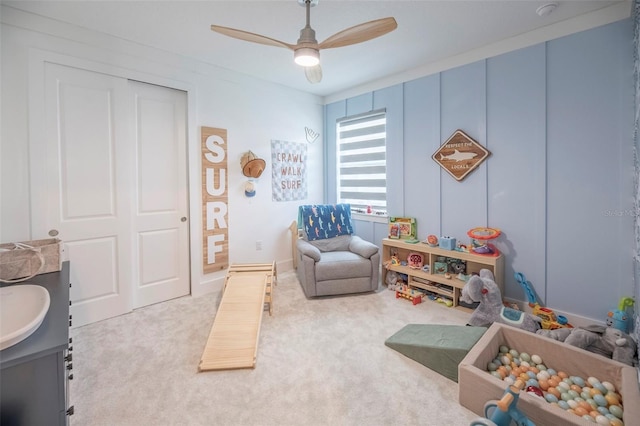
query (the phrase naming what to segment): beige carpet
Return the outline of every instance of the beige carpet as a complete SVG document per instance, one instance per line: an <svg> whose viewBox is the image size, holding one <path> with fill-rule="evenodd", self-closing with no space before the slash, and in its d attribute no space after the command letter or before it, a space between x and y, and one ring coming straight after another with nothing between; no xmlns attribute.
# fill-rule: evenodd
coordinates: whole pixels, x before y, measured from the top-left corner
<svg viewBox="0 0 640 426"><path fill-rule="evenodd" d="M271 318L266 311L262 324L256 369L198 373L197 368L213 320L220 295L216 294L196 298L186 297L147 307L126 315L72 330L74 377L70 386L70 402L76 409L70 420L72 426L99 425L394 425L467 425L477 416L457 403L457 384L383 345L387 338L409 323L465 324L469 314L431 302L426 302L415 306L384 288L377 293L312 300L305 299L294 272L280 273L274 297L274 314Z"/></svg>

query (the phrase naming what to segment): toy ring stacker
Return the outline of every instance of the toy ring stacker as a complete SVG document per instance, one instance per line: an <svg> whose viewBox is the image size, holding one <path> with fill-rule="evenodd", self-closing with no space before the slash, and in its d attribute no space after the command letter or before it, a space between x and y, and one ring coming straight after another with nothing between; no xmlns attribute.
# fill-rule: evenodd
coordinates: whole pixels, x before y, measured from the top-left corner
<svg viewBox="0 0 640 426"><path fill-rule="evenodd" d="M474 239L481 240L490 240L499 237L501 233L500 229L494 228L481 227L471 228L467 233L468 236Z"/></svg>

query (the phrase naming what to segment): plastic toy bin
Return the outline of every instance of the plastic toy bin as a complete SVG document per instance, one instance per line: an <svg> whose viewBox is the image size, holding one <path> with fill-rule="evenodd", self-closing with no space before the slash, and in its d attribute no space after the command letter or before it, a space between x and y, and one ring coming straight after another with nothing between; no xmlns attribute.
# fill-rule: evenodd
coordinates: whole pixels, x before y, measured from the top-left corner
<svg viewBox="0 0 640 426"><path fill-rule="evenodd" d="M494 359L502 344L522 352L540 355L545 365L556 370L586 378L590 376L596 377L601 381L608 381L613 384L622 397L624 410L623 420L626 425L636 424L640 416L640 393L637 374L635 368L604 357L536 334L500 324L494 323L473 347L458 366L459 400L460 404L480 416L484 416L484 406L487 401L493 399L500 399L507 387L506 383L493 376L486 371L487 364ZM517 406L537 425L563 425L567 424L582 425L589 424L583 419L547 402L540 398L522 391Z"/></svg>

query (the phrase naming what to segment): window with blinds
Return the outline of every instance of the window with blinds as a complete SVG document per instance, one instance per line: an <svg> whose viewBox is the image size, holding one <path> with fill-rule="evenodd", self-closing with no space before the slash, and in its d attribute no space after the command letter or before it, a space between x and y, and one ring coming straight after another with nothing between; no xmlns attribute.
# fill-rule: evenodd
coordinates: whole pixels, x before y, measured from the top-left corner
<svg viewBox="0 0 640 426"><path fill-rule="evenodd" d="M382 110L345 118L337 120L337 195L339 203L350 203L353 211L367 211L370 206L373 213L385 214L387 210L386 199L386 111Z"/></svg>

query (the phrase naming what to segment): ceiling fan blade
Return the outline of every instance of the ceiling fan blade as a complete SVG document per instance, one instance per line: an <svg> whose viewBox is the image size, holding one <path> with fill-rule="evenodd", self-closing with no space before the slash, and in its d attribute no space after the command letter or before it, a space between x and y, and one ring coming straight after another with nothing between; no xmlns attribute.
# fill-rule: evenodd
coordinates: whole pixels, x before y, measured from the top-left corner
<svg viewBox="0 0 640 426"><path fill-rule="evenodd" d="M211 30L230 37L242 40L265 45L287 48L293 50L295 46L291 44L257 34L245 31L227 27L215 25L211 25Z"/></svg>
<svg viewBox="0 0 640 426"><path fill-rule="evenodd" d="M305 74L306 77L309 82L313 84L318 83L322 80L322 70L320 65L319 64L314 66L304 68Z"/></svg>
<svg viewBox="0 0 640 426"><path fill-rule="evenodd" d="M364 23L348 28L333 35L319 44L318 49L327 49L341 47L356 44L370 40L391 32L397 28L397 23L393 17L388 17Z"/></svg>

